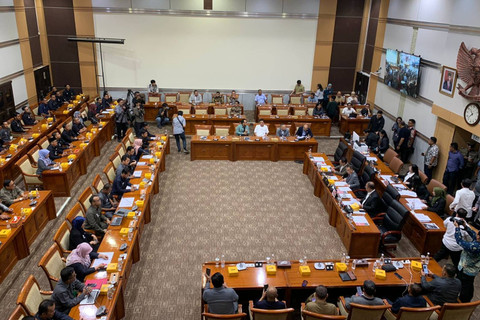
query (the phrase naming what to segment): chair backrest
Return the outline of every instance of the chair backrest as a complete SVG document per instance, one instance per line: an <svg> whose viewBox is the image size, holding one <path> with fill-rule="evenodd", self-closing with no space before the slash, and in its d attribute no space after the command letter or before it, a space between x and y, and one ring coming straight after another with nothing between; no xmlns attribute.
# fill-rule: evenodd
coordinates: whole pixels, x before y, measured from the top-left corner
<svg viewBox="0 0 480 320"><path fill-rule="evenodd" d="M19 295L17 299L17 304L21 305L29 315L34 316L36 313L41 302L45 299L50 298L43 294L42 294L38 283L34 276L30 275L24 284Z"/></svg>
<svg viewBox="0 0 480 320"><path fill-rule="evenodd" d="M250 310L252 314L252 319L255 320L286 320L290 314L294 312L294 308L279 309L271 310L263 309L259 309L251 307L250 306Z"/></svg>
<svg viewBox="0 0 480 320"><path fill-rule="evenodd" d="M38 141L37 145L38 145L40 149L45 149L49 146L49 142L47 137L43 137Z"/></svg>
<svg viewBox="0 0 480 320"><path fill-rule="evenodd" d="M43 182L39 179L37 174L36 173L36 168L32 166L32 165L29 159L28 155L25 154L24 156L19 159L16 163L16 165L19 169L21 171L24 182L24 183L27 187L31 185L43 185Z"/></svg>
<svg viewBox="0 0 480 320"><path fill-rule="evenodd" d="M191 106L181 105L177 107L177 111L182 111L184 115L192 114L191 113ZM188 103L188 98L187 101Z"/></svg>
<svg viewBox="0 0 480 320"><path fill-rule="evenodd" d="M389 163L390 163L392 159L398 157L398 155L393 149L389 148L385 153L383 159L384 162L388 164Z"/></svg>
<svg viewBox="0 0 480 320"><path fill-rule="evenodd" d="M291 95L290 96L290 103L293 104L301 104L302 102L302 94L293 94Z"/></svg>
<svg viewBox="0 0 480 320"><path fill-rule="evenodd" d="M401 203L394 199L391 204L388 206L386 214L383 220L383 228L389 231L401 231L405 222L409 212ZM399 241L401 238L401 234L396 234L391 236L395 237Z"/></svg>
<svg viewBox="0 0 480 320"><path fill-rule="evenodd" d="M81 204L80 202L76 202L74 206L72 208L67 215L65 219L72 225L72 221L78 216L85 217L85 212L84 208Z"/></svg>
<svg viewBox="0 0 480 320"><path fill-rule="evenodd" d="M229 135L230 127L231 126L219 125L214 125L215 135L220 136L227 136Z"/></svg>
<svg viewBox="0 0 480 320"><path fill-rule="evenodd" d="M133 146L133 144L130 140L129 137L125 136L122 140L122 144L124 145L125 149L129 147L129 146Z"/></svg>
<svg viewBox="0 0 480 320"><path fill-rule="evenodd" d="M436 310L440 309L440 306L436 306L432 307L420 308L415 308L401 307L399 312L397 315L397 320L428 320L433 312Z"/></svg>
<svg viewBox="0 0 480 320"><path fill-rule="evenodd" d="M277 105L276 110L277 115L289 115L290 109L290 107L286 106L287 107L281 106L283 107L278 106Z"/></svg>
<svg viewBox="0 0 480 320"><path fill-rule="evenodd" d="M395 173L398 174L403 166L403 162L399 159L400 158L394 157L389 164L390 169Z"/></svg>
<svg viewBox="0 0 480 320"><path fill-rule="evenodd" d="M227 115L227 108L225 107L219 107L215 106L214 109L214 114L217 115Z"/></svg>
<svg viewBox="0 0 480 320"><path fill-rule="evenodd" d="M358 151L354 151L351 161L351 163L355 172L358 174L361 170L366 160L366 158L363 154Z"/></svg>
<svg viewBox="0 0 480 320"><path fill-rule="evenodd" d="M165 93L165 102L168 103L175 103L177 101L178 93Z"/></svg>
<svg viewBox="0 0 480 320"><path fill-rule="evenodd" d="M450 215L453 213L453 210L451 209L450 208L451 203L454 201L454 197L452 195L448 194L446 196L446 202L444 210L445 214Z"/></svg>
<svg viewBox="0 0 480 320"><path fill-rule="evenodd" d="M90 201L90 198L93 194L91 189L89 185L88 187L85 188L85 189L79 197L78 200L85 212L87 212L91 205Z"/></svg>
<svg viewBox="0 0 480 320"><path fill-rule="evenodd" d="M309 311L302 309L302 314L303 320L312 320L316 319L329 320L345 320L346 318L346 316L340 315L334 316L336 315L329 315L321 314Z"/></svg>
<svg viewBox="0 0 480 320"><path fill-rule="evenodd" d="M71 251L69 250L70 232L71 228L67 221L64 221L60 226L54 236L54 241L58 246L63 256L70 253Z"/></svg>
<svg viewBox="0 0 480 320"><path fill-rule="evenodd" d="M437 180L435 179L431 179L427 186L427 188L430 194L433 194L433 190L435 187L439 187L446 191L446 189L447 189L445 185L441 183Z"/></svg>
<svg viewBox="0 0 480 320"><path fill-rule="evenodd" d="M11 314L8 319L9 320L20 320L29 315L27 313L22 307L23 306L18 305L15 309Z"/></svg>
<svg viewBox="0 0 480 320"><path fill-rule="evenodd" d="M32 164L37 165L39 156L39 152L40 148L36 145L30 149L27 153L30 159Z"/></svg>
<svg viewBox="0 0 480 320"><path fill-rule="evenodd" d="M189 99L191 92L179 92L178 94L179 98L179 102L184 103L188 103L189 101Z"/></svg>
<svg viewBox="0 0 480 320"><path fill-rule="evenodd" d="M342 141L340 141L335 152L334 156L334 160L337 162L343 157L346 155L348 149L348 145Z"/></svg>
<svg viewBox="0 0 480 320"><path fill-rule="evenodd" d="M422 183L427 184L428 182L428 180L427 182L428 178L427 176L423 171L419 170L419 176L421 180Z"/></svg>
<svg viewBox="0 0 480 320"><path fill-rule="evenodd" d="M130 142L132 146L133 144L135 139L135 135L133 130L131 129L133 128L129 128L126 132L125 136L128 137L128 138Z"/></svg>
<svg viewBox="0 0 480 320"><path fill-rule="evenodd" d="M366 184L367 182L372 181L375 175L375 169L372 167L368 165L367 164L364 168L364 169L361 176L362 182L362 184L363 188Z"/></svg>
<svg viewBox="0 0 480 320"><path fill-rule="evenodd" d="M97 174L94 179L92 183L92 186L94 190L95 190L97 194L102 190L104 185L103 180L102 180L100 175L98 174Z"/></svg>
<svg viewBox="0 0 480 320"><path fill-rule="evenodd" d="M116 175L115 170L112 163L110 162L108 162L106 166L103 171L103 172L107 178L108 182L111 184L113 184L114 180Z"/></svg>
<svg viewBox="0 0 480 320"><path fill-rule="evenodd" d="M257 108L259 117L260 116L271 115L272 113L272 109L271 107L260 106L258 107Z"/></svg>
<svg viewBox="0 0 480 320"><path fill-rule="evenodd" d="M283 104L283 95L277 94L271 94L271 103L274 105L279 104Z"/></svg>
<svg viewBox="0 0 480 320"><path fill-rule="evenodd" d="M446 303L442 306L438 320L469 320L472 314L480 303L480 300L467 303Z"/></svg>
<svg viewBox="0 0 480 320"><path fill-rule="evenodd" d="M194 107L195 113L195 114L202 115L208 114L208 106L196 106Z"/></svg>
<svg viewBox="0 0 480 320"><path fill-rule="evenodd" d="M355 304L357 303L350 303L351 308L347 320L381 320L385 312L390 306L386 305L374 306Z"/></svg>
<svg viewBox="0 0 480 320"><path fill-rule="evenodd" d="M126 149L124 145L122 144L124 143L120 143L115 149L115 152L121 157L126 154Z"/></svg>
<svg viewBox="0 0 480 320"><path fill-rule="evenodd" d="M50 287L52 291L60 279L60 273L62 269L67 265L65 263L62 259L62 253L56 243L52 243L54 244L49 248L41 259L38 265L45 273L49 281Z"/></svg>
<svg viewBox="0 0 480 320"><path fill-rule="evenodd" d="M121 159L120 155L116 152L114 152L110 157L109 159L115 169L116 170L121 163Z"/></svg>
<svg viewBox="0 0 480 320"><path fill-rule="evenodd" d="M400 194L397 189L390 184L386 186L385 193L387 193L393 198L391 199L399 200L400 196Z"/></svg>
<svg viewBox="0 0 480 320"><path fill-rule="evenodd" d="M307 108L302 106L295 106L293 109L293 114L297 116L302 115L306 115L307 111Z"/></svg>
<svg viewBox="0 0 480 320"><path fill-rule="evenodd" d="M212 125L195 125L196 135L205 136L211 135Z"/></svg>

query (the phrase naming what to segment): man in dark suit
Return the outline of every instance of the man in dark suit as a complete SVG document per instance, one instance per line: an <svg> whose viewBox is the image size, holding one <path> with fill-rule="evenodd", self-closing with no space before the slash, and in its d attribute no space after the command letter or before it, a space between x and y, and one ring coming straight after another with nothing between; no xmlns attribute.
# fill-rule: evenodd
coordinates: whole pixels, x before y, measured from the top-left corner
<svg viewBox="0 0 480 320"><path fill-rule="evenodd" d="M22 117L22 115L21 113L17 113L13 121L12 121L10 125L11 129L12 132L21 133L25 132L21 121Z"/></svg>
<svg viewBox="0 0 480 320"><path fill-rule="evenodd" d="M58 100L57 102L56 95L54 94L52 94L49 101L48 100L47 107L48 105L48 110L53 112L53 111L57 110L60 106Z"/></svg>
<svg viewBox="0 0 480 320"><path fill-rule="evenodd" d="M383 113L380 109L375 116L371 118L367 129L365 132L373 132L377 134L377 136L382 129L383 129L385 122L385 120L383 116Z"/></svg>
<svg viewBox="0 0 480 320"><path fill-rule="evenodd" d="M374 182L370 181L368 182L367 182L365 187L367 192L367 194L363 200L361 202L361 206L371 217L375 217L379 212L380 214L381 206L379 205L380 200L379 196L376 191Z"/></svg>
<svg viewBox="0 0 480 320"><path fill-rule="evenodd" d="M353 165L348 164L347 167L346 171L348 175L347 176L345 179L345 181L352 190L354 191L360 188L360 182L357 174L354 170L352 166Z"/></svg>
<svg viewBox="0 0 480 320"><path fill-rule="evenodd" d="M308 124L305 124L301 127L299 127L296 133L297 138L301 139L312 138L313 136L313 134Z"/></svg>

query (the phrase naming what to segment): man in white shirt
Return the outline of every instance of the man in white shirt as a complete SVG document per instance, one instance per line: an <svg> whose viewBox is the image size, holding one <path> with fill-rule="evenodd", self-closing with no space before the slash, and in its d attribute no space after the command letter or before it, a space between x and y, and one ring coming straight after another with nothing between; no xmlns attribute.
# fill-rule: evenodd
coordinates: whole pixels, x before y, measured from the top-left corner
<svg viewBox="0 0 480 320"><path fill-rule="evenodd" d="M199 91L195 90L194 91L191 95L189 99L189 103L194 104L192 105L197 105L201 103L202 103L202 96L197 92Z"/></svg>
<svg viewBox="0 0 480 320"><path fill-rule="evenodd" d="M263 93L261 89L259 89L257 95L255 97L255 102L257 106L259 105L263 105L267 103L267 98Z"/></svg>
<svg viewBox="0 0 480 320"><path fill-rule="evenodd" d="M348 117L351 115L349 114L356 113L355 109L353 108L352 103L347 103L347 105L342 111L342 115L346 115Z"/></svg>
<svg viewBox="0 0 480 320"><path fill-rule="evenodd" d="M263 119L260 119L259 122L259 124L255 126L254 132L255 136L259 137L263 137L268 135L269 132L268 127L269 126L266 126Z"/></svg>
<svg viewBox="0 0 480 320"><path fill-rule="evenodd" d="M435 261L439 262L441 260L450 257L456 269L458 269L458 265L463 248L456 242L455 235L455 226L453 222L456 219L466 219L467 211L463 209L458 209L452 216L445 219L444 224L446 231L442 239L442 245L440 249L434 256ZM462 231L463 236L468 235L465 231Z"/></svg>
<svg viewBox="0 0 480 320"><path fill-rule="evenodd" d="M472 183L470 179L464 179L461 183L462 188L456 191L454 201L450 205L450 209L456 212L461 208L467 210L467 217L466 215L467 220L472 218L472 209L475 196L474 192L470 188Z"/></svg>
<svg viewBox="0 0 480 320"><path fill-rule="evenodd" d="M351 103L354 99L355 95L355 93L353 90L350 95L347 99L346 101L347 103Z"/></svg>

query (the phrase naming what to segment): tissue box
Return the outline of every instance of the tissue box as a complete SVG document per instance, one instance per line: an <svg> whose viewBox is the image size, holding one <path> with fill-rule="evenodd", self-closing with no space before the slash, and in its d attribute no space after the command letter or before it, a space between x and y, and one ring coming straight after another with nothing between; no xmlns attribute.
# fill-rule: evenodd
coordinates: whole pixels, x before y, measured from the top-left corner
<svg viewBox="0 0 480 320"><path fill-rule="evenodd" d="M135 212L131 211L133 212L128 212L127 217L128 218L133 219L135 216L136 215Z"/></svg>
<svg viewBox="0 0 480 320"><path fill-rule="evenodd" d="M48 125L46 124L42 124L41 126L41 130L44 131L48 129Z"/></svg>
<svg viewBox="0 0 480 320"><path fill-rule="evenodd" d="M142 180L139 184L139 186L142 190L143 189L146 187L146 183L143 181Z"/></svg>
<svg viewBox="0 0 480 320"><path fill-rule="evenodd" d="M118 263L109 263L107 266L106 271L109 272L116 272L118 267Z"/></svg>
<svg viewBox="0 0 480 320"><path fill-rule="evenodd" d="M167 141L167 136L161 136L161 140L166 141Z"/></svg>
<svg viewBox="0 0 480 320"><path fill-rule="evenodd" d="M33 133L32 136L32 138L36 139L37 138L41 135L38 133Z"/></svg>
<svg viewBox="0 0 480 320"><path fill-rule="evenodd" d="M82 149L87 148L85 147L89 144L86 143L82 143L78 146Z"/></svg>
<svg viewBox="0 0 480 320"><path fill-rule="evenodd" d="M275 265L267 265L266 267L266 271L267 275L275 275L277 271L277 269Z"/></svg>
<svg viewBox="0 0 480 320"><path fill-rule="evenodd" d="M310 270L309 266L299 266L299 271L302 276L309 276L311 274L311 270Z"/></svg>
<svg viewBox="0 0 480 320"><path fill-rule="evenodd" d="M110 285L108 284L103 284L100 289L100 294L102 295L106 295L108 291Z"/></svg>
<svg viewBox="0 0 480 320"><path fill-rule="evenodd" d="M106 123L107 122L101 121L100 124L100 126L104 127Z"/></svg>
<svg viewBox="0 0 480 320"><path fill-rule="evenodd" d="M345 272L347 269L347 265L344 263L335 263L336 268L337 272Z"/></svg>
<svg viewBox="0 0 480 320"><path fill-rule="evenodd" d="M53 117L48 117L47 120L48 123L54 122L52 121L54 120Z"/></svg>
<svg viewBox="0 0 480 320"><path fill-rule="evenodd" d="M72 104L68 104L67 108L68 106L68 108L72 108L75 106Z"/></svg>
<svg viewBox="0 0 480 320"><path fill-rule="evenodd" d="M381 280L385 280L386 278L386 271L382 269L376 269L375 272L375 278Z"/></svg>
<svg viewBox="0 0 480 320"><path fill-rule="evenodd" d="M236 266L232 266L228 267L228 275L231 276L238 276L239 271L238 270Z"/></svg>
<svg viewBox="0 0 480 320"><path fill-rule="evenodd" d="M92 133L91 132L87 132L86 134L86 138L90 140L92 137Z"/></svg>
<svg viewBox="0 0 480 320"><path fill-rule="evenodd" d="M32 213L32 209L30 208L22 208L21 211L22 214L26 215L30 215Z"/></svg>
<svg viewBox="0 0 480 320"><path fill-rule="evenodd" d="M330 179L328 179L329 184L333 184L336 182L334 180Z"/></svg>
<svg viewBox="0 0 480 320"><path fill-rule="evenodd" d="M160 158L162 154L162 152L155 152L155 157Z"/></svg>
<svg viewBox="0 0 480 320"><path fill-rule="evenodd" d="M18 147L18 145L16 144L11 144L9 148L10 151L16 151Z"/></svg>
<svg viewBox="0 0 480 320"><path fill-rule="evenodd" d="M67 110L63 110L63 114L68 114L69 112L68 108Z"/></svg>
<svg viewBox="0 0 480 320"><path fill-rule="evenodd" d="M70 165L66 162L62 162L60 165L63 170L66 170L69 166Z"/></svg>
<svg viewBox="0 0 480 320"><path fill-rule="evenodd" d="M80 95L76 95L75 99L78 100L80 100L81 96Z"/></svg>
<svg viewBox="0 0 480 320"><path fill-rule="evenodd" d="M148 172L146 173L145 174L145 178L148 180L150 180L152 176L152 174Z"/></svg>
<svg viewBox="0 0 480 320"><path fill-rule="evenodd" d="M353 211L357 211L361 208L360 207L358 203L354 203L350 205Z"/></svg>
<svg viewBox="0 0 480 320"><path fill-rule="evenodd" d="M327 167L323 167L322 165L321 170L323 172L328 172L328 168Z"/></svg>
<svg viewBox="0 0 480 320"><path fill-rule="evenodd" d="M0 165L1 165L5 164L6 160L5 158L0 158Z"/></svg>
<svg viewBox="0 0 480 320"><path fill-rule="evenodd" d="M11 229L4 229L0 231L0 237L4 238L9 236L11 232Z"/></svg>
<svg viewBox="0 0 480 320"><path fill-rule="evenodd" d="M422 266L421 262L417 261L411 261L411 266L412 270L416 271L420 271L422 270Z"/></svg>
<svg viewBox="0 0 480 320"><path fill-rule="evenodd" d="M73 100L73 104L76 105L77 105L79 101L77 100Z"/></svg>
<svg viewBox="0 0 480 320"><path fill-rule="evenodd" d="M33 190L29 192L30 196L35 197L37 196L37 191L35 190Z"/></svg>
<svg viewBox="0 0 480 320"><path fill-rule="evenodd" d="M144 201L142 200L138 200L134 203L139 207L137 208L143 208L144 204Z"/></svg>
<svg viewBox="0 0 480 320"><path fill-rule="evenodd" d="M70 160L75 160L76 159L76 155L72 154L68 155L67 159Z"/></svg>
<svg viewBox="0 0 480 320"><path fill-rule="evenodd" d="M120 233L120 235L128 235L129 231L129 228L121 228Z"/></svg>
<svg viewBox="0 0 480 320"><path fill-rule="evenodd" d="M274 142L278 142L279 141L278 138L272 138L271 140Z"/></svg>

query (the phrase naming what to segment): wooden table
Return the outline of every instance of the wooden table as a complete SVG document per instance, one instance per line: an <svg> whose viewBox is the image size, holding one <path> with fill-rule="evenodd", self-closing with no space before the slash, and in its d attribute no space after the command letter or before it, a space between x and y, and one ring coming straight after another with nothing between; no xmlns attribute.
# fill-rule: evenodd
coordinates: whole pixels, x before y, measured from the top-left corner
<svg viewBox="0 0 480 320"><path fill-rule="evenodd" d="M368 214L363 215L367 220L369 226L358 226L348 219L346 214L323 181L323 177L318 170L314 160L309 158L308 154L305 155L303 171L309 178L314 188L314 194L320 198L329 216L329 224L335 227L341 239L347 250L349 256L353 258L357 258L377 256L380 242L380 232ZM332 165L331 162L325 154L317 153L313 153L311 157L322 157L327 165ZM355 198L356 198L352 191L348 192ZM342 179L338 175L337 179Z"/></svg>
<svg viewBox="0 0 480 320"><path fill-rule="evenodd" d="M319 143L313 138L308 140L296 141L295 137L289 137L285 141L273 136L265 140L263 138L249 137L248 141L245 137L225 136L227 137L209 136L204 139L200 136L194 135L191 140L191 160L228 160L232 161L245 160L267 160L271 161L296 160L302 160L305 153L309 150L316 152Z"/></svg>
<svg viewBox="0 0 480 320"><path fill-rule="evenodd" d="M360 115L359 114L356 118L352 118L345 116L347 115L342 115L340 119L340 132L344 135L347 131L348 132L352 133L354 131L360 135L362 135L365 129L366 130L367 129L370 121L370 118L366 118Z"/></svg>
<svg viewBox="0 0 480 320"><path fill-rule="evenodd" d="M314 136L330 136L331 124L332 123L331 119L327 117L323 118L306 115L307 116L294 116L290 115L286 116L270 115L272 116L263 116L262 118L267 125L269 125L269 132L272 134L276 134L276 125L286 124L287 125L291 125L290 135L295 135L295 123L301 123L302 125L306 123L310 123L312 125L310 127Z"/></svg>
<svg viewBox="0 0 480 320"><path fill-rule="evenodd" d="M230 126L229 134L233 135L235 132L235 125L233 124L239 123L246 118L244 114L239 117L231 117L224 115L224 116L205 114L203 115L183 115L186 121L185 134L194 135L196 134L195 125L226 125Z"/></svg>
<svg viewBox="0 0 480 320"><path fill-rule="evenodd" d="M162 102L148 102L144 104L145 114L145 121L155 121L157 116L159 107L164 103ZM187 108L192 106L188 103L175 102L175 103L170 102L167 103L169 108L168 111L168 116L171 121L174 114L177 114L178 110L180 106ZM215 114L215 107L227 108L231 108L232 105L228 104L214 104L212 103L208 104L203 104L199 106L208 106L207 114ZM241 108L241 114L244 115L244 109L243 105L235 105Z"/></svg>
<svg viewBox="0 0 480 320"><path fill-rule="evenodd" d="M52 191L39 191L39 198L35 199L37 203L34 207L30 207L30 199L17 202L10 206L13 210L12 219L0 222L0 229L5 229L7 224L11 223L14 216L20 217L20 223L15 227L11 227L12 233L6 238L0 238L1 243L0 250L0 283L2 282L17 262L30 254L29 247L43 229L48 221L56 218L56 211ZM33 210L31 214L25 217L25 219L21 219L21 208L30 208Z"/></svg>

